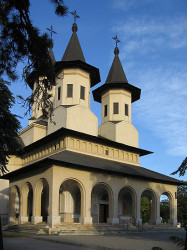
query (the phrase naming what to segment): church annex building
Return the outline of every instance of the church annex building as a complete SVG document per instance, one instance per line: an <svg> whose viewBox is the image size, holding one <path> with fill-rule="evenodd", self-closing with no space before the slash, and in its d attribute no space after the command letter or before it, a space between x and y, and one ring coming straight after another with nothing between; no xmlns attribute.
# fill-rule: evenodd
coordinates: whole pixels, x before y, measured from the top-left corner
<svg viewBox="0 0 187 250"><path fill-rule="evenodd" d="M20 157L11 156L8 167L10 172L0 178L9 180L9 223L24 223L29 221L34 224L44 221L52 227L65 223L79 222L83 224L104 223L119 224L120 218L129 220L132 216L141 222L140 210L141 206L141 197L146 196L151 202L151 210L150 223L161 224L160 211L160 196L165 193L170 201L170 216L169 223L177 225L177 188L182 182L178 180L144 168L140 166L139 158L152 152L138 148L138 132L131 122L131 103L140 100L141 90L128 82L119 58L119 50L116 43L114 58L105 83L93 91L94 101L101 103L102 109L102 119L101 124L98 128L98 118L90 111L90 88L94 86L100 82L100 76L99 69L88 64L85 60L77 35L78 26L75 22L72 27L72 35L63 56L61 61L56 62L51 48L50 54L55 66L57 74L57 84L51 91L54 110L54 123L42 118L42 112L33 105L32 116L29 120L29 125L19 133L20 140L23 146L23 150ZM37 79L29 81L29 86L35 91Z"/></svg>

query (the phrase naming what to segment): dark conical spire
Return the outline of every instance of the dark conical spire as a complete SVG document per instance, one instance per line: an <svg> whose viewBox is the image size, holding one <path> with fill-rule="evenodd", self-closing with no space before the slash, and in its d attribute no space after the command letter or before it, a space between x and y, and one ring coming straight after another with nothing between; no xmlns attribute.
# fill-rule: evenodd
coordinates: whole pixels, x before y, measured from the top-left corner
<svg viewBox="0 0 187 250"><path fill-rule="evenodd" d="M111 67L107 78L105 83L128 83L127 79L122 66L118 55L119 55L119 50L117 46L116 45L114 52L115 56Z"/></svg>
<svg viewBox="0 0 187 250"><path fill-rule="evenodd" d="M128 83L127 79L122 66L118 54L119 56L119 49L117 45L120 41L118 39L116 34L116 36L112 38L115 40L116 44L114 51L115 56L111 67L105 83L101 86L94 90L93 91L94 100L101 103L102 96L107 92L112 89L123 89L128 91L131 92L132 96L131 101L132 102L139 100L140 98L141 89L138 88Z"/></svg>
<svg viewBox="0 0 187 250"><path fill-rule="evenodd" d="M56 62L54 54L52 48L52 46L51 46L48 53L49 53L49 55L52 65L55 65Z"/></svg>
<svg viewBox="0 0 187 250"><path fill-rule="evenodd" d="M77 33L76 33L78 29L77 25L74 20L74 22L72 26L72 32L73 32L70 40L64 54L62 58L62 61L72 61L81 60L81 61L85 62L85 59L79 42L78 38ZM72 14L76 14L76 11L75 13ZM79 17L78 14L77 16Z"/></svg>

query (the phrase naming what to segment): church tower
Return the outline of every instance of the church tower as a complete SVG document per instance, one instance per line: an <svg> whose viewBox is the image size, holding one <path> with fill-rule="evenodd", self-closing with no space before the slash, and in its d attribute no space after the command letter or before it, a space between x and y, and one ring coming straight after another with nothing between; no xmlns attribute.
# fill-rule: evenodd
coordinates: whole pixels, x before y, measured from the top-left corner
<svg viewBox="0 0 187 250"><path fill-rule="evenodd" d="M102 104L102 120L101 124L99 128L99 135L108 139L128 145L138 147L138 132L131 122L131 103L132 103L140 99L141 90L134 86L129 84L120 61L119 56L119 50L117 44L119 41L116 36L114 39L116 40L116 46L114 52L115 56L107 78L105 83L101 86L93 91L94 100Z"/></svg>
<svg viewBox="0 0 187 250"><path fill-rule="evenodd" d="M76 22L76 17L72 27L72 35L69 42L61 61L55 64L57 75L56 80L57 84L55 87L55 93L53 102L54 110L54 118L53 116L54 123L48 122L48 128L47 135L57 130L62 127L89 134L96 136L98 135L98 120L96 116L91 112L90 107L90 88L97 84L100 80L100 74L98 69L86 63L78 38L77 33L78 28ZM75 14L75 18L77 13L72 13Z"/></svg>

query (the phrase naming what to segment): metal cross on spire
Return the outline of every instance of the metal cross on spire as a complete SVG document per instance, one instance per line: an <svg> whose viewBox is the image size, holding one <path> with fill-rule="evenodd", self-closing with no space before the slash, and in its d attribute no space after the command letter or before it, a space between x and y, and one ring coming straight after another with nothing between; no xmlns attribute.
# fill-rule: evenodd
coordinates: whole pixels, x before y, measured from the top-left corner
<svg viewBox="0 0 187 250"><path fill-rule="evenodd" d="M116 46L117 48L117 44L120 42L122 42L118 39L117 35L113 37L111 37L115 40L116 44Z"/></svg>
<svg viewBox="0 0 187 250"><path fill-rule="evenodd" d="M53 32L55 34L57 34L53 29L52 25L51 24L51 28L45 28L50 32L51 36L51 40L52 40L52 36Z"/></svg>
<svg viewBox="0 0 187 250"><path fill-rule="evenodd" d="M78 15L77 14L76 9L74 12L70 12L74 17L74 23L76 23L76 19L81 17Z"/></svg>

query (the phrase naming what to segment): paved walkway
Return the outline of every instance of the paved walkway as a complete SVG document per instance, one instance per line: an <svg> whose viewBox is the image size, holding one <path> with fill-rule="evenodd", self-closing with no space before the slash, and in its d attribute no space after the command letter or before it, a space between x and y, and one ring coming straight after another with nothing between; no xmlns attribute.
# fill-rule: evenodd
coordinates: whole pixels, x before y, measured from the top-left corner
<svg viewBox="0 0 187 250"><path fill-rule="evenodd" d="M185 237L185 231L181 232L176 232L172 233L164 232L163 233L153 232L128 233L122 236L53 236L37 236L34 238L5 238L4 241L5 250L26 250L37 249L41 250L46 249L46 250L50 249L81 250L91 249L108 250L150 250L154 247L160 247L166 250L178 250L182 249L178 247L168 238L173 235L183 238Z"/></svg>

